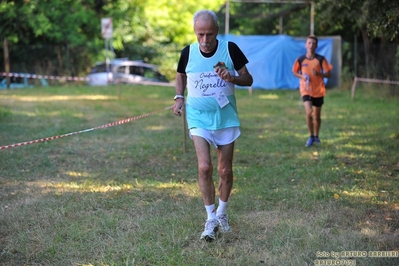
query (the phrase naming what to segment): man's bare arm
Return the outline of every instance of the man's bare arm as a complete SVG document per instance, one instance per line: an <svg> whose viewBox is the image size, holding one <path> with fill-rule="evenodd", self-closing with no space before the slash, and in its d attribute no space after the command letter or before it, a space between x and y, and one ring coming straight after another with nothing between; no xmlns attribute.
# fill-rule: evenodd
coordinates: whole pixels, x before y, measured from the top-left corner
<svg viewBox="0 0 399 266"><path fill-rule="evenodd" d="M237 85L242 86L252 86L253 80L253 78L246 67L247 66L243 66L240 70L237 71L239 75L237 76L232 77L232 81L229 81Z"/></svg>
<svg viewBox="0 0 399 266"><path fill-rule="evenodd" d="M184 97L184 93L186 88L187 82L187 78L186 74L178 73L176 75L176 82L175 87L176 95L183 95ZM173 104L172 109L175 115L180 116L182 112L184 109L184 98L177 98L175 101L174 106Z"/></svg>
<svg viewBox="0 0 399 266"><path fill-rule="evenodd" d="M176 82L175 87L176 95L184 95L185 90L186 88L187 82L187 78L186 74L178 73L176 75Z"/></svg>

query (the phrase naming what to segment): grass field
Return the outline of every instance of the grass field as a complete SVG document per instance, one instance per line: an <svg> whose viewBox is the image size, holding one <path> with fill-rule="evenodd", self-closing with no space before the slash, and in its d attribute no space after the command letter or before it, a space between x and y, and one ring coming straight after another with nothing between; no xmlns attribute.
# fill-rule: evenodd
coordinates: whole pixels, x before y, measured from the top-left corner
<svg viewBox="0 0 399 266"><path fill-rule="evenodd" d="M35 144L0 150L0 265L282 265L317 265L336 258L346 265L399 265L399 99L389 88L359 85L353 100L348 89L333 89L328 91L322 113L321 145L305 148L307 133L304 110L299 103L299 91L236 91L243 135L236 142L234 164L234 186L228 209L233 233L221 235L212 244L199 240L206 216L196 179L196 158L191 140L184 137L183 120L165 109L173 104L174 89L167 87L139 86L122 87L119 100L117 88L55 87L5 91L0 91L0 146L75 132L146 114L150 115L131 122ZM372 251L390 251L390 253L372 253Z"/></svg>

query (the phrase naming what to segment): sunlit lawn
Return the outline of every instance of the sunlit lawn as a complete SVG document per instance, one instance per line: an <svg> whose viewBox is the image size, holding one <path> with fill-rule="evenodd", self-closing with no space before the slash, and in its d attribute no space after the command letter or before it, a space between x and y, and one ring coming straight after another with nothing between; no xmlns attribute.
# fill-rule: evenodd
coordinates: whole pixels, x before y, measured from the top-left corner
<svg viewBox="0 0 399 266"><path fill-rule="evenodd" d="M61 138L0 150L0 265L312 265L336 258L357 265L398 265L399 239L399 99L394 89L360 84L352 101L349 88L329 90L322 113L321 145L309 148L304 147L307 137L304 112L299 100L298 91L282 90L268 91L254 90L252 94L245 90L236 91L243 133L235 145L234 172L234 187L228 209L233 233L220 236L215 242L207 243L199 239L206 216L196 181L196 158L192 143L184 129L183 119L174 116L169 108L173 103L174 89L170 87L138 86L122 87L119 100L117 88L65 87L38 88L26 90L0 91L0 146L90 130ZM391 251L387 253L370 253L373 251ZM384 255L375 259L372 254Z"/></svg>

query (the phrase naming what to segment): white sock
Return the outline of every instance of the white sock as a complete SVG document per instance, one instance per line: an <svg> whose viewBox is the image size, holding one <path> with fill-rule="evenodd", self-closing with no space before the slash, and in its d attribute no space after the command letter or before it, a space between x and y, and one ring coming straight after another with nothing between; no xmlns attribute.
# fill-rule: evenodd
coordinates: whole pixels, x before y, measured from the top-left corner
<svg viewBox="0 0 399 266"><path fill-rule="evenodd" d="M208 206L206 205L205 204L205 208L207 212L207 220L215 219L217 218L216 215L215 208L215 204L213 204Z"/></svg>
<svg viewBox="0 0 399 266"><path fill-rule="evenodd" d="M225 202L220 199L219 200L219 206L218 206L216 214L219 215L223 214L227 214L226 210L227 204L227 202Z"/></svg>

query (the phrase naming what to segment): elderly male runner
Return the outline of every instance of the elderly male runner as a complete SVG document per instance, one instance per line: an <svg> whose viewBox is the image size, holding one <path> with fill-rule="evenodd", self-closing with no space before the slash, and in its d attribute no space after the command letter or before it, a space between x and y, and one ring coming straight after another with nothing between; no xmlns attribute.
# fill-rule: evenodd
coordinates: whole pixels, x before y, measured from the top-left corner
<svg viewBox="0 0 399 266"><path fill-rule="evenodd" d="M230 227L226 210L226 206L233 186L233 173L232 169L234 146L234 141L240 136L240 123L237 111L236 100L234 93L234 85L251 86L253 81L252 77L246 67L248 60L235 43L217 39L219 28L217 17L214 12L207 10L202 10L195 13L193 21L197 42L185 47L182 51L177 69L175 103L172 108L175 115L180 116L185 108L189 133L195 147L198 163L198 182L207 214L207 218L201 238L210 241L215 239L218 228L223 232L230 232ZM215 213L215 188L212 176L213 172L213 166L210 153L211 145L216 148L218 160L217 170L219 175L218 189L219 193L219 204ZM187 99L185 104L184 94L187 86Z"/></svg>

